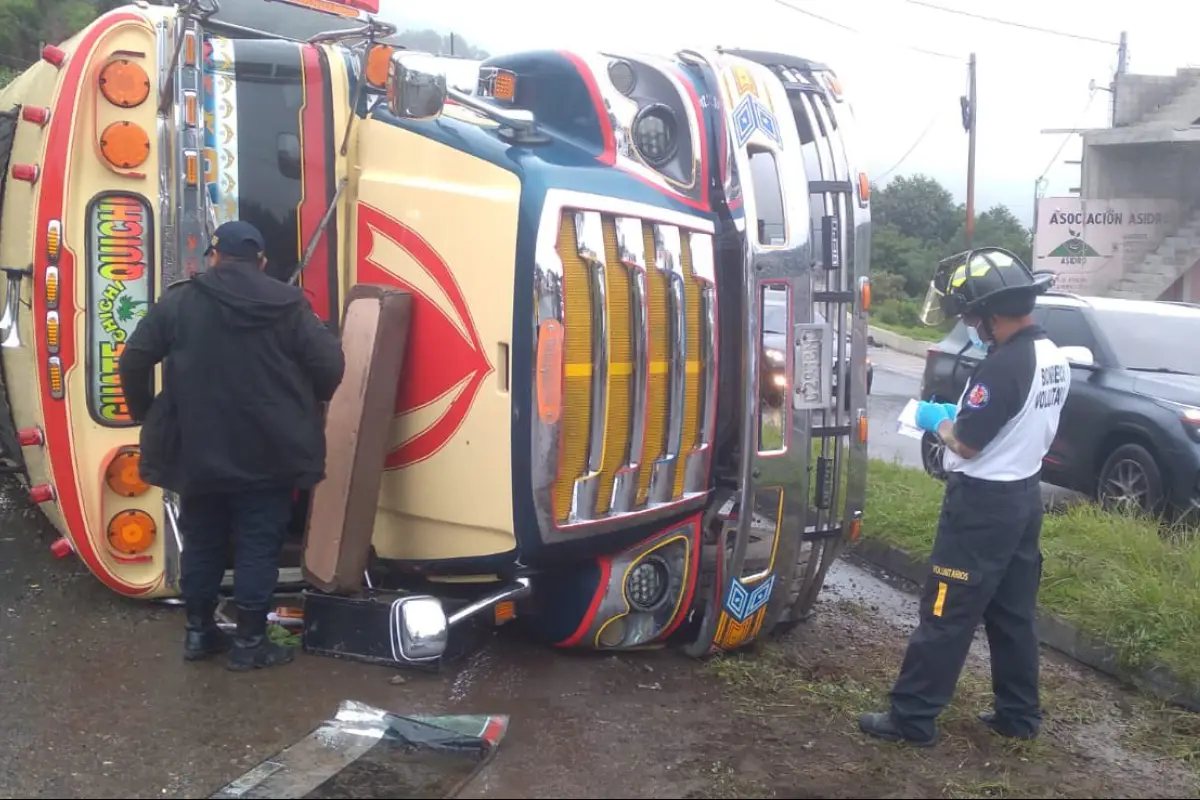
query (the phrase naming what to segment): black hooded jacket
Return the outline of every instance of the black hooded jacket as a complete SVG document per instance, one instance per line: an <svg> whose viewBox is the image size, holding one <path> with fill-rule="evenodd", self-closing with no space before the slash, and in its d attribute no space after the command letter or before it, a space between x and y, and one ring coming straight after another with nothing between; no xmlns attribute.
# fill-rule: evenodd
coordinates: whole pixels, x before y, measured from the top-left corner
<svg viewBox="0 0 1200 800"><path fill-rule="evenodd" d="M184 495L275 488L311 488L325 476L325 442L321 403L329 401L342 380L345 364L340 340L316 316L299 288L280 282L250 263L229 260L197 277L170 286L140 322L120 355L120 375L131 417L141 424L141 473L146 482ZM163 390L155 397L152 387L153 370L163 361Z"/></svg>

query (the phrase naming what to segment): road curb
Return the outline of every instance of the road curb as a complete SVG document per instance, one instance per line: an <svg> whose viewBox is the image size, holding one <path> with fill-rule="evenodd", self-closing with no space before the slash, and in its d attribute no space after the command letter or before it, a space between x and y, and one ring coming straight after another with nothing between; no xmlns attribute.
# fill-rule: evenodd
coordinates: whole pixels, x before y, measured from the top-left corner
<svg viewBox="0 0 1200 800"><path fill-rule="evenodd" d="M924 358L928 350L934 343L921 341L900 335L891 331L869 325L869 334L876 344L899 352L918 357Z"/></svg>
<svg viewBox="0 0 1200 800"><path fill-rule="evenodd" d="M1161 700L1200 714L1200 687L1190 686L1175 676L1168 667L1159 663L1135 670L1127 670L1121 666L1115 649L1089 635L1058 615L1049 613L1039 613L1038 620L1039 637L1043 644L1090 668L1137 688ZM901 549L863 538L847 549L851 554L889 573L923 585L929 570L928 561L918 561Z"/></svg>

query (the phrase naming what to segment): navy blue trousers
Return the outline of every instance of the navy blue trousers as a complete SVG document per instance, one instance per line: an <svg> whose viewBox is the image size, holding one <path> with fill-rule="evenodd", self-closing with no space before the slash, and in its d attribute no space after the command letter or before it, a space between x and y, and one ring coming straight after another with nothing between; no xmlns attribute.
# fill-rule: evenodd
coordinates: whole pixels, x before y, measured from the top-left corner
<svg viewBox="0 0 1200 800"><path fill-rule="evenodd" d="M268 489L233 493L189 495L180 498L180 525L184 541L181 559L181 591L187 605L199 607L216 601L232 547L234 559L234 598L238 607L259 610L269 606L278 581L280 555L289 527L293 510L293 490Z"/></svg>
<svg viewBox="0 0 1200 800"><path fill-rule="evenodd" d="M984 623L990 650L996 721L1015 735L1037 734L1042 718L1039 697L1039 640L1036 628L1037 599L1042 570L1040 538L1044 510L1038 477L1010 483L993 483L950 474L931 560L931 569L920 601L920 623L913 633L891 697L893 718L906 735L924 739L934 735L934 720L950 702L979 623Z"/></svg>

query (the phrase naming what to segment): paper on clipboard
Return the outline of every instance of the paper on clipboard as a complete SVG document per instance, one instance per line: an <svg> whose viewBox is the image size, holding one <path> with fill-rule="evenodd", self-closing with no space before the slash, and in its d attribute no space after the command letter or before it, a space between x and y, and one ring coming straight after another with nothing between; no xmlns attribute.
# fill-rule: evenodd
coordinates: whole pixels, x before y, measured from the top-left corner
<svg viewBox="0 0 1200 800"><path fill-rule="evenodd" d="M920 439L924 437L924 432L916 425L916 415L919 403L915 399L909 401L902 410L897 421L897 429L900 434L911 438Z"/></svg>

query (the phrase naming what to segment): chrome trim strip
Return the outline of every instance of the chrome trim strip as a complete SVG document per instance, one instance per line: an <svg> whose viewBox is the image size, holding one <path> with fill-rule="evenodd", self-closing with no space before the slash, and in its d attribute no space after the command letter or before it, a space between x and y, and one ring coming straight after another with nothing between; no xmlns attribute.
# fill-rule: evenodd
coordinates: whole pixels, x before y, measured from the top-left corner
<svg viewBox="0 0 1200 800"><path fill-rule="evenodd" d="M159 188L158 219L161 231L159 239L161 243L159 250L161 279L157 283L159 291L182 277L179 261L177 226L173 198L178 195L174 181L177 171L175 165L174 127L165 111L161 109L156 122L158 147ZM164 19L157 24L158 33L159 95L162 96L170 75L170 61L176 37L171 21ZM182 23L177 16L174 21L175 29Z"/></svg>
<svg viewBox="0 0 1200 800"><path fill-rule="evenodd" d="M608 414L609 336L606 275L607 267L602 218L598 212L584 211L574 215L578 256L589 265L589 286L591 317L591 410L587 462L587 474L577 479L574 486L571 519L589 520L595 517L603 461L604 443Z"/></svg>
<svg viewBox="0 0 1200 800"><path fill-rule="evenodd" d="M632 511L636 505L641 469L641 459L644 446L649 380L649 344L650 340L644 229L641 220L633 217L616 217L615 226L621 262L630 273L630 306L633 355L633 371L631 385L631 433L628 456L624 468L617 472L614 480L611 507L617 513Z"/></svg>
<svg viewBox="0 0 1200 800"><path fill-rule="evenodd" d="M714 435L717 385L717 335L714 237L694 232L689 234L693 276L701 295L701 305L699 342L701 350L700 401L698 412L699 434L696 446L686 457L684 493L706 491Z"/></svg>
<svg viewBox="0 0 1200 800"><path fill-rule="evenodd" d="M660 223L711 235L715 233L714 223L709 219L660 207L603 195L560 189L549 189L546 194L540 217L536 241L533 283L535 318L530 321L532 331L531 364L536 365L539 327L543 321L552 319L564 324L562 288L563 266L558 250L559 223L564 209L581 209L621 217L634 217L651 224ZM686 494L681 500L661 505L650 504L627 513L614 511L599 519L558 523L555 515L553 495L559 460L561 429L561 421L548 423L530 410L531 420L532 490L539 531L544 542L556 543L628 528L631 522L648 523L698 508L703 504L706 493Z"/></svg>
<svg viewBox="0 0 1200 800"><path fill-rule="evenodd" d="M671 325L668 382L668 405L666 417L667 439L665 451L661 458L653 464L649 492L650 503L668 503L673 497L676 471L682 444L686 379L686 313L680 230L674 226L657 224L653 226L656 251L656 267L667 281L669 314Z"/></svg>
<svg viewBox="0 0 1200 800"><path fill-rule="evenodd" d="M783 84L764 66L718 51L707 55L688 50L679 57L712 69L720 85L717 95L729 131L739 133L730 143L730 160L740 180L744 218L743 239L744 274L742 320L742 425L740 446L743 457L739 465L736 532L733 553L726 556L719 593L722 610L735 587L744 592L748 583L772 586L761 630L769 633L787 607L802 543L808 505L811 413L784 408L785 451L764 456L758 449L762 411L759 397L761 349L760 289L764 282L787 285L792 324L812 321L812 263L809 191L799 134ZM774 156L783 203L784 242L763 246L757 241L759 193L751 166L751 149ZM768 570L754 575L743 574L759 487L782 489L782 513ZM708 614L699 640L713 642L720 614Z"/></svg>
<svg viewBox="0 0 1200 800"><path fill-rule="evenodd" d="M180 575L180 560L184 545L179 519L179 506L178 499L170 491L164 491L162 495L163 499L164 517L168 533L164 540L163 556L164 560L164 584L171 589L178 591L180 587L179 581Z"/></svg>

